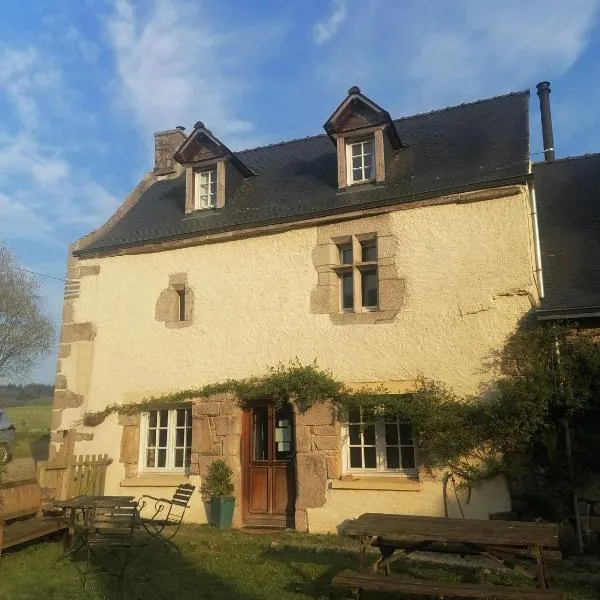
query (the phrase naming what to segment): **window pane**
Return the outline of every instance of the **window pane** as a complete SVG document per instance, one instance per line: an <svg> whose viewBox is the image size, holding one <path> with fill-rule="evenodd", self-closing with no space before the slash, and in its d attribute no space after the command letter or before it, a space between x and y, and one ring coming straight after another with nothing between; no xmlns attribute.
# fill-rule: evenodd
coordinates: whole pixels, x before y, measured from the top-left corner
<svg viewBox="0 0 600 600"><path fill-rule="evenodd" d="M352 423L359 423L361 422L360 411L358 408L353 408L349 410L349 422Z"/></svg>
<svg viewBox="0 0 600 600"><path fill-rule="evenodd" d="M364 445L375 445L375 427L372 423L371 425L364 426L363 433Z"/></svg>
<svg viewBox="0 0 600 600"><path fill-rule="evenodd" d="M262 407L258 407L253 410L253 430L254 452L253 451L254 460L268 460L267 437L268 413L267 406Z"/></svg>
<svg viewBox="0 0 600 600"><path fill-rule="evenodd" d="M362 157L360 156L356 156L352 158L352 167L355 169L359 169L363 166L362 161Z"/></svg>
<svg viewBox="0 0 600 600"><path fill-rule="evenodd" d="M415 457L414 448L410 447L402 447L401 453L402 459L402 468L413 469L415 468Z"/></svg>
<svg viewBox="0 0 600 600"><path fill-rule="evenodd" d="M185 429L181 428L176 430L176 438L175 445L178 447L182 447L184 446L185 436Z"/></svg>
<svg viewBox="0 0 600 600"><path fill-rule="evenodd" d="M360 431L361 425L349 425L349 441L350 445L361 445Z"/></svg>
<svg viewBox="0 0 600 600"><path fill-rule="evenodd" d="M396 469L400 468L399 451L398 447L386 447L386 469Z"/></svg>
<svg viewBox="0 0 600 600"><path fill-rule="evenodd" d="M412 445L414 443L413 440L412 426L409 424L400 424L400 434L401 444L408 444Z"/></svg>
<svg viewBox="0 0 600 600"><path fill-rule="evenodd" d="M344 273L341 275L342 283L342 310L352 309L354 305L353 290L353 273Z"/></svg>
<svg viewBox="0 0 600 600"><path fill-rule="evenodd" d="M166 448L167 444L167 434L168 430L166 429L159 429L159 447L164 448Z"/></svg>
<svg viewBox="0 0 600 600"><path fill-rule="evenodd" d="M398 445L398 430L396 424L385 424L385 429L386 445Z"/></svg>
<svg viewBox="0 0 600 600"><path fill-rule="evenodd" d="M377 269L362 270L361 276L362 298L362 307L376 307L378 304L377 281Z"/></svg>
<svg viewBox="0 0 600 600"><path fill-rule="evenodd" d="M377 261L377 256L376 246L372 241L367 243L363 243L361 247L362 247L362 262Z"/></svg>
<svg viewBox="0 0 600 600"><path fill-rule="evenodd" d="M373 152L373 142L371 141L367 141L363 142L363 153L366 154L372 154Z"/></svg>
<svg viewBox="0 0 600 600"><path fill-rule="evenodd" d="M158 453L158 458L156 466L159 467L165 467L166 465L166 449L159 449L157 455Z"/></svg>
<svg viewBox="0 0 600 600"><path fill-rule="evenodd" d="M149 414L149 426L152 427L156 427L157 423L157 411L150 411Z"/></svg>
<svg viewBox="0 0 600 600"><path fill-rule="evenodd" d="M360 447L350 447L350 468L362 468L362 451Z"/></svg>
<svg viewBox="0 0 600 600"><path fill-rule="evenodd" d="M369 167L365 167L364 172L364 179L372 179L373 177L373 171L372 166L367 166Z"/></svg>
<svg viewBox="0 0 600 600"><path fill-rule="evenodd" d="M156 429L149 429L148 432L148 441L147 445L150 449L150 447L155 447L156 445Z"/></svg>
<svg viewBox="0 0 600 600"><path fill-rule="evenodd" d="M352 147L352 155L353 157L360 156L362 153L362 144L360 143L356 144L353 144Z"/></svg>
<svg viewBox="0 0 600 600"><path fill-rule="evenodd" d="M352 264L353 258L352 246L344 246L340 248L340 264Z"/></svg>
<svg viewBox="0 0 600 600"><path fill-rule="evenodd" d="M363 180L363 173L362 168L358 168L360 169L353 169L352 174L352 180L355 181L359 181Z"/></svg>
<svg viewBox="0 0 600 600"><path fill-rule="evenodd" d="M176 413L176 423L178 427L184 426L185 425L187 409L178 409Z"/></svg>
<svg viewBox="0 0 600 600"><path fill-rule="evenodd" d="M369 154L363 157L363 166L366 167L372 167L373 165L373 155Z"/></svg>
<svg viewBox="0 0 600 600"><path fill-rule="evenodd" d="M187 448L185 452L185 458L184 465L185 467L189 467L191 463L191 453L189 450L189 448Z"/></svg>
<svg viewBox="0 0 600 600"><path fill-rule="evenodd" d="M175 461L174 466L177 467L183 467L184 463L184 450L182 449L176 449L175 452Z"/></svg>
<svg viewBox="0 0 600 600"><path fill-rule="evenodd" d="M367 468L373 468L373 469L377 467L376 452L376 447L364 447L364 457L365 463L364 467Z"/></svg>
<svg viewBox="0 0 600 600"><path fill-rule="evenodd" d="M147 450L146 459L146 466L149 467L154 467L155 465L155 454L154 450Z"/></svg>
<svg viewBox="0 0 600 600"><path fill-rule="evenodd" d="M168 423L168 410L160 410L159 413L159 423L161 427L167 427Z"/></svg>

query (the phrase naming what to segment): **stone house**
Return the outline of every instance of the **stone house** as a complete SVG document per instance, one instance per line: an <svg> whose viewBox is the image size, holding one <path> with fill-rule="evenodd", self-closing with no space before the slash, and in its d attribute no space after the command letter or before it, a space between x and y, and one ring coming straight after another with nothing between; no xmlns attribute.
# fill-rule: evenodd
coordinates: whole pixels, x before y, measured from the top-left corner
<svg viewBox="0 0 600 600"><path fill-rule="evenodd" d="M52 425L51 454L63 453L68 431L76 431L74 454L107 454L114 459L107 473L106 493L169 496L177 484L185 480L197 485L215 457L224 457L234 471L236 494L235 524L286 526L312 531L334 531L344 520L369 511L443 515L441 482L422 473L410 424L398 419L362 427L360 412L341 424L326 402L302 413L290 405L276 411L268 400L243 410L230 393L194 400L178 409L157 406L138 416L111 416L93 428L82 424L83 413L223 380L264 374L266 367L298 357L304 363L314 361L351 386L384 386L392 393L410 393L418 376L440 380L460 393L478 393L494 375L487 361L526 315L539 308L542 294L541 260L532 168L529 157L528 90L396 120L354 86L326 122L324 134L234 153L200 121L188 133L181 127L155 134L155 164L106 224L70 246ZM506 483L499 479L478 488L463 507L467 517L482 518L511 508ZM204 505L196 494L188 518L205 522ZM451 517L459 509L450 501Z"/></svg>

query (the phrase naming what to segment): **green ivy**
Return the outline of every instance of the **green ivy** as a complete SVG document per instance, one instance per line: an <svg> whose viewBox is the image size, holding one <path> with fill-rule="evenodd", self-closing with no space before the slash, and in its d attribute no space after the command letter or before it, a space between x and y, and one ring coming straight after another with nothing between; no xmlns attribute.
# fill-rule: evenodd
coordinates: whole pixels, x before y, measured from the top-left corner
<svg viewBox="0 0 600 600"><path fill-rule="evenodd" d="M431 471L444 470L459 476L465 485L474 486L503 472L515 481L522 481L528 478L543 481L543 468L548 474L548 487L563 491L566 485L560 423L567 419L577 424L583 433L581 439L591 440L599 452L600 410L600 353L596 344L587 337L574 334L573 328L550 326L519 330L510 338L492 365L499 375L483 396L459 396L442 384L421 378L411 394L389 394L383 385L377 390L352 390L316 364L303 365L297 360L271 368L263 376L227 381L145 399L139 403L107 406L104 410L84 415L83 424L90 426L99 425L110 413L135 414L159 407L176 407L195 398L203 398L226 392L232 393L243 407L257 400L270 400L278 407L288 402L294 403L301 412L320 402L329 401L337 410L340 421L346 419L351 411L361 408L363 421L369 423L389 414L401 415L412 423L420 465ZM587 480L583 473L598 472L579 445L574 452L581 454L577 483L583 486Z"/></svg>

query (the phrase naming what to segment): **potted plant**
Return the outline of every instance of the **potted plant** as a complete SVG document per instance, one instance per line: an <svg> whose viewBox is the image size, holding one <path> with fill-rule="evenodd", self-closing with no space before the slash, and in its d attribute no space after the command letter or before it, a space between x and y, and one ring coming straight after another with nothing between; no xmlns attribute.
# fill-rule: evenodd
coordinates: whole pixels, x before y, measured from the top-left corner
<svg viewBox="0 0 600 600"><path fill-rule="evenodd" d="M230 529L232 523L235 500L233 496L234 490L234 486L231 479L232 474L232 470L223 460L219 459L214 461L209 468L207 477L203 480L200 491L205 502L210 503L210 524L221 529Z"/></svg>

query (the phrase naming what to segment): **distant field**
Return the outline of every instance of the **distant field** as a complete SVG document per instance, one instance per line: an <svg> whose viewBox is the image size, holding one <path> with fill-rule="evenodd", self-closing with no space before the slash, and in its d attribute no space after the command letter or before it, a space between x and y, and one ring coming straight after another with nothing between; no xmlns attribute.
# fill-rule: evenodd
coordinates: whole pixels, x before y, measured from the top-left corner
<svg viewBox="0 0 600 600"><path fill-rule="evenodd" d="M26 406L6 407L6 412L16 429L16 444L12 455L17 458L32 456L37 460L46 460L47 458L52 407L51 400L43 402L29 402Z"/></svg>
<svg viewBox="0 0 600 600"><path fill-rule="evenodd" d="M50 402L42 404L29 404L25 406L13 407L9 407L5 409L7 414L16 427L17 431L26 431L32 433L45 433L50 432L52 406Z"/></svg>

